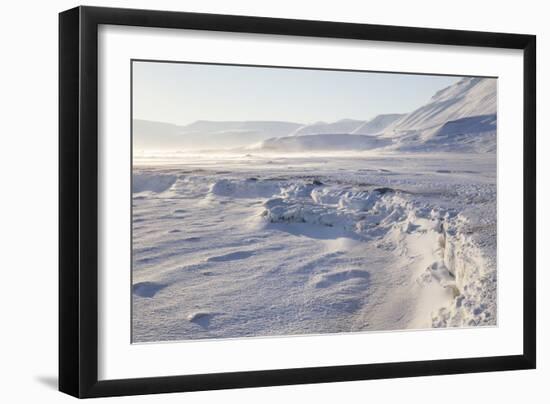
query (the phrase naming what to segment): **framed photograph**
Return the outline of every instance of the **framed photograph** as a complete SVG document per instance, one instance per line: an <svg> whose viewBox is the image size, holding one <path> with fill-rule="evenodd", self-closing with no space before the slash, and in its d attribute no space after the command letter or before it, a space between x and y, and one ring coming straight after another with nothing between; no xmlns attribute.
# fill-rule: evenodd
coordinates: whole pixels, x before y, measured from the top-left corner
<svg viewBox="0 0 550 404"><path fill-rule="evenodd" d="M535 156L536 42L532 35L479 32L191 13L80 7L59 14L60 256L59 389L78 398L480 372L536 368Z"/></svg>

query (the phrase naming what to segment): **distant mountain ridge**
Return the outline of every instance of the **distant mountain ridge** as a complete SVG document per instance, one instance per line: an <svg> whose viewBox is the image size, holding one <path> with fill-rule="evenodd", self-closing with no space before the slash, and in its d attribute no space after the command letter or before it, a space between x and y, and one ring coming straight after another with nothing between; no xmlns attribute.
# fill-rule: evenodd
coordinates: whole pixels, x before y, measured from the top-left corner
<svg viewBox="0 0 550 404"><path fill-rule="evenodd" d="M134 149L179 149L241 147L273 137L285 136L291 133L303 124L280 121L215 121L199 120L187 125L177 125L145 120L133 119L133 129Z"/></svg>
<svg viewBox="0 0 550 404"><path fill-rule="evenodd" d="M407 114L380 114L369 120L344 119L334 122L318 122L309 124L281 121L219 121L199 120L187 125L179 125L135 119L133 123L134 149L148 149L155 148L175 150L182 149L225 149L246 148L283 151L298 150L303 151L308 147L312 150L362 150L376 148L416 152L423 151L492 152L496 149L497 102L496 79L467 77L435 93L427 103ZM316 138L303 139L312 136Z"/></svg>
<svg viewBox="0 0 550 404"><path fill-rule="evenodd" d="M384 132L388 127L399 119L405 116L407 114L381 114L370 120L365 122L351 133L355 134L372 135L376 135Z"/></svg>
<svg viewBox="0 0 550 404"><path fill-rule="evenodd" d="M299 123L280 121L216 121L198 120L188 125L180 127L183 133L207 133L211 134L216 133L239 132L251 132L255 131L273 135L274 136L282 136L287 135L292 131L303 125Z"/></svg>
<svg viewBox="0 0 550 404"><path fill-rule="evenodd" d="M334 122L318 122L311 124L281 121L219 121L199 120L187 125L178 125L160 122L137 119L133 120L133 130L134 148L143 149L159 148L163 149L184 148L214 148L250 146L271 138L291 136L307 136L325 134L346 134L367 135L379 133L402 114L385 114L377 116L371 120L364 120L344 119Z"/></svg>
<svg viewBox="0 0 550 404"><path fill-rule="evenodd" d="M391 140L373 136L345 134L317 134L319 135L296 136L290 136L270 139L263 141L259 148L266 151L290 152L327 151L352 151L369 150L386 146L390 144Z"/></svg>
<svg viewBox="0 0 550 404"><path fill-rule="evenodd" d="M365 124L366 121L360 120L347 119L343 119L338 121L330 123L322 122L318 122L311 124L303 125L290 135L293 136L318 135L321 134L349 134L351 133L361 126Z"/></svg>

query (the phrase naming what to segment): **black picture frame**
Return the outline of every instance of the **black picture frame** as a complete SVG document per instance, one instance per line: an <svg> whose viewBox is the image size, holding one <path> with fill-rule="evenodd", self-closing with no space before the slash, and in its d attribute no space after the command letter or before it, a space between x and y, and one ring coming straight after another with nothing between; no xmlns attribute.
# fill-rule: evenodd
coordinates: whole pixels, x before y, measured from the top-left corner
<svg viewBox="0 0 550 404"><path fill-rule="evenodd" d="M143 10L88 7L78 7L59 13L59 24L59 390L79 398L283 385L495 371L526 369L534 369L536 364L536 125L536 36L528 35L403 27L303 20ZM382 41L518 49L523 51L524 68L523 111L523 181L524 256L523 263L523 351L521 355L305 368L210 374L204 374L98 381L98 98L98 28L100 24L201 30Z"/></svg>

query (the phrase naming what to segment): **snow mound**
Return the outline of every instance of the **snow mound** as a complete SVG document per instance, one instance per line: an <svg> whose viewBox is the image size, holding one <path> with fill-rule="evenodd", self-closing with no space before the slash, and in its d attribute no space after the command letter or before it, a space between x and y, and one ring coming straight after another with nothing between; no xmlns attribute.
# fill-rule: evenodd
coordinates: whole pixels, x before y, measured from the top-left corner
<svg viewBox="0 0 550 404"><path fill-rule="evenodd" d="M132 178L132 193L138 193L148 191L152 192L157 193L163 192L171 188L173 184L177 181L177 176L173 175L166 174L152 173L143 172L139 173L133 173Z"/></svg>
<svg viewBox="0 0 550 404"><path fill-rule="evenodd" d="M265 202L263 205L265 209L262 214L270 223L299 223L316 224L331 227L337 226L347 228L353 226L352 218L348 217L344 213L328 207L313 204L306 201L298 202L282 198L274 198Z"/></svg>
<svg viewBox="0 0 550 404"><path fill-rule="evenodd" d="M319 186L313 183L296 182L298 183L285 184L281 184L281 191L280 193L282 197L286 199L304 198L309 198L314 190L318 189Z"/></svg>
<svg viewBox="0 0 550 404"><path fill-rule="evenodd" d="M212 195L218 196L242 198L249 198L260 197L267 198L277 194L280 192L280 188L277 182L271 181L260 181L254 178L250 178L248 179L219 179L210 185L209 193Z"/></svg>
<svg viewBox="0 0 550 404"><path fill-rule="evenodd" d="M133 285L132 290L134 295L142 297L151 298L155 296L160 290L166 287L166 285L153 282L141 282Z"/></svg>
<svg viewBox="0 0 550 404"><path fill-rule="evenodd" d="M462 228L468 221L460 215L455 222L446 229L441 247L442 251L442 259L439 265L447 269L455 288L454 300L450 306L442 308L432 315L432 327L450 327L496 325L497 299L496 280L497 272L495 267L488 265L481 251L469 236L465 235Z"/></svg>
<svg viewBox="0 0 550 404"><path fill-rule="evenodd" d="M428 300L432 300L431 294L436 293L444 296L443 303L451 300L451 304L441 304L437 310L431 313L431 327L448 327L494 325L496 320L496 268L488 263L480 250L466 230L467 220L455 211L437 208L411 200L407 195L395 190L383 188L368 190L351 188L347 190L325 186L312 189L308 196L304 194L287 198L283 196L269 199L263 203L264 210L261 215L267 222L289 226L289 232L298 233L296 226L303 226L305 230L310 224L341 230L348 237L355 237L361 240L378 240L382 244L411 257L413 261L419 257L433 257L433 261L417 275L417 281ZM322 288L334 283L368 275L360 273L343 271L332 274L323 274L314 280L315 287Z"/></svg>
<svg viewBox="0 0 550 404"><path fill-rule="evenodd" d="M339 229L359 237L372 238L378 238L386 234L392 227L395 221L403 220L407 217L410 203L396 193L383 190L373 190L369 191L356 189L344 190L337 188L325 187L312 189L308 196L285 198L284 196L269 199L263 203L264 210L261 215L270 223L301 223L319 225Z"/></svg>
<svg viewBox="0 0 550 404"><path fill-rule="evenodd" d="M208 327L214 315L213 313L205 312L192 312L187 316L187 320L192 323L194 323L204 328Z"/></svg>
<svg viewBox="0 0 550 404"><path fill-rule="evenodd" d="M366 191L360 191L355 193L349 192L345 192L340 198L338 202L338 208L344 210L368 211L374 206L379 199L379 194L374 192L370 193Z"/></svg>

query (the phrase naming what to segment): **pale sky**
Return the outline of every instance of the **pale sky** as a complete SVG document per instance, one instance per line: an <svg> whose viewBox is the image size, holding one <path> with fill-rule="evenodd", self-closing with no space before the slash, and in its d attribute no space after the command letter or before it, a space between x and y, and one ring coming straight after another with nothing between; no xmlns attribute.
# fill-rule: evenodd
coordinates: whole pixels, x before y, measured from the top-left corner
<svg viewBox="0 0 550 404"><path fill-rule="evenodd" d="M353 119L368 120L379 114L409 112L426 103L435 92L458 81L462 77L316 70L179 63L141 62L133 61L133 118L185 125L198 120L229 121L252 121L265 120L310 123L321 121L330 122L342 119Z"/></svg>

